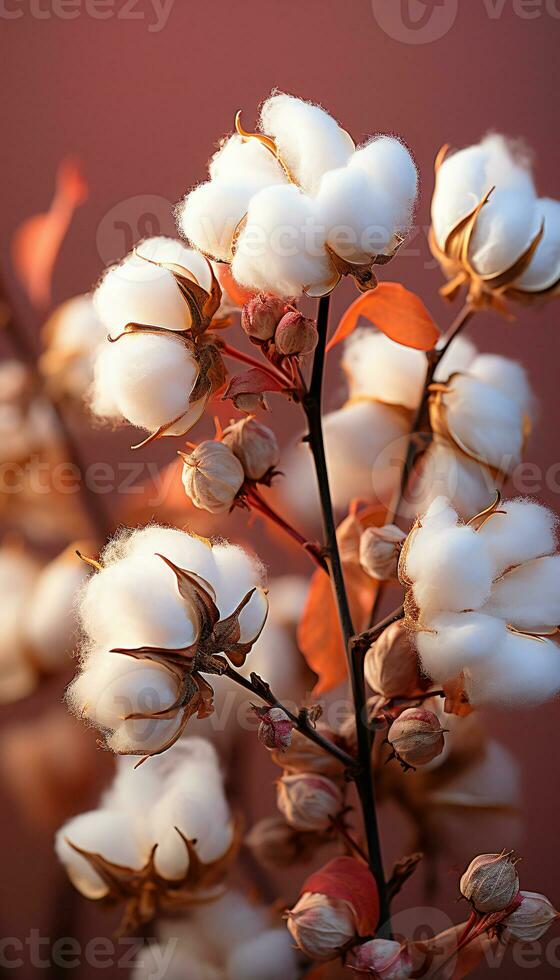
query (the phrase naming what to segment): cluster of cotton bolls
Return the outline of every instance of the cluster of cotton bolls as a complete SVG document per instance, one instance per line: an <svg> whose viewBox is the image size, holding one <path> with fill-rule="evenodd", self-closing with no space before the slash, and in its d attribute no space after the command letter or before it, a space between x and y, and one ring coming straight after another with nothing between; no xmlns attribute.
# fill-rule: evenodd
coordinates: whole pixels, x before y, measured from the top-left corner
<svg viewBox="0 0 560 980"><path fill-rule="evenodd" d="M136 959L132 980L152 980L161 975L161 966L165 963L165 977L169 980L262 980L297 980L300 974L297 955L293 948L293 942L287 930L274 924L271 914L266 908L250 903L241 892L229 891L212 904L195 907L187 919L159 922L158 927L158 943L147 946Z"/></svg>
<svg viewBox="0 0 560 980"><path fill-rule="evenodd" d="M209 396L209 390L192 398L202 368L194 349L184 342L183 332L192 326L192 312L178 287L174 274L158 262L179 267L194 284L209 292L212 285L212 269L203 256L173 239L157 237L144 240L119 263L107 269L95 291L93 299L97 314L109 336L109 342L102 345L96 358L91 403L93 413L101 418L115 422L126 421L153 434L161 429L164 435L183 435L201 418ZM220 316L231 308L231 302L222 296L222 308L216 311ZM128 324L147 328L124 332ZM158 329L150 332L150 326Z"/></svg>
<svg viewBox="0 0 560 980"><path fill-rule="evenodd" d="M130 759L119 759L116 778L96 809L72 818L58 830L55 844L56 852L75 888L88 899L97 900L110 895L110 886L83 854L78 853L75 848L101 857L112 864L138 871L146 868L154 847L153 866L154 875L169 882L188 881L192 860L184 840L193 841L197 859L207 865L216 863L228 853L234 840L234 826L225 794L217 756L211 745L204 739L188 737L175 745L166 756L152 759L139 769L135 769Z"/></svg>
<svg viewBox="0 0 560 980"><path fill-rule="evenodd" d="M5 543L0 549L0 615L2 623L0 634L0 703L17 700L31 693L37 685L41 674L49 674L70 666L70 655L77 640L77 625L75 609L75 597L88 576L89 570L75 553L75 546L70 546L55 559L42 567L38 560L18 544Z"/></svg>
<svg viewBox="0 0 560 980"><path fill-rule="evenodd" d="M495 705L530 706L542 703L560 691L560 656L553 637L560 622L559 556L556 552L556 518L549 510L533 501L518 499L506 502L474 524L463 524L446 498L437 498L412 530L401 554L400 576L407 589L405 609L425 671L436 681L444 682L463 674L467 696L474 706Z"/></svg>
<svg viewBox="0 0 560 980"><path fill-rule="evenodd" d="M439 364L434 380L443 384L431 397L431 420L435 435L402 506L403 515L425 509L438 494L449 496L462 516L470 516L483 508L491 498L493 489L519 465L534 409L534 400L525 371L518 362L496 355L478 354L473 344L458 337ZM334 507L345 512L352 498L374 499L389 506L399 482L413 419L421 399L426 373L426 358L422 352L401 346L372 328L359 328L345 344L341 365L348 382L348 398L341 408L324 415L324 438ZM281 488L291 511L304 520L313 520L319 513L309 449L301 444L287 451L281 466L287 477Z"/></svg>
<svg viewBox="0 0 560 980"><path fill-rule="evenodd" d="M80 615L84 636L81 670L67 693L72 709L106 732L109 748L118 753L149 754L160 751L178 738L200 694L204 699L204 716L212 711L210 686L196 672L208 665L202 657L214 635L202 622L200 595L187 595L185 583L180 584L173 566L188 573L191 582L204 593L203 605L215 604L222 621L234 614L244 599L248 599L239 613L238 645L247 652L260 634L268 612L262 566L243 549L225 542L213 543L179 530L153 525L117 536L102 553L99 570L90 579L81 596ZM138 660L118 651L123 649L137 651ZM227 646L218 646L209 653L229 652Z"/></svg>
<svg viewBox="0 0 560 980"><path fill-rule="evenodd" d="M43 340L46 348L40 359L39 365L49 390L55 397L66 396L80 402L84 400L92 385L95 359L107 336L107 330L98 315L91 294L85 294L71 298L60 305L48 319L43 329Z"/></svg>
<svg viewBox="0 0 560 980"><path fill-rule="evenodd" d="M193 245L219 261L230 262L234 278L245 286L285 296L321 295L331 290L340 277L341 264L371 266L377 256L391 256L408 232L417 192L417 171L408 149L395 137L376 136L357 148L348 133L321 107L279 92L263 102L259 123L260 134L248 135L238 126L239 133L226 139L209 164L209 180L190 191L178 209L179 227Z"/></svg>
<svg viewBox="0 0 560 980"><path fill-rule="evenodd" d="M455 232L461 232L462 224L491 190L491 195L478 214L467 245L466 271L492 286L511 289L515 295L530 297L554 290L560 280L560 201L537 197L527 153L517 144L498 135L490 135L477 144L448 156L438 169L432 205L432 228L434 249L450 276L457 275L457 261L447 253Z"/></svg>

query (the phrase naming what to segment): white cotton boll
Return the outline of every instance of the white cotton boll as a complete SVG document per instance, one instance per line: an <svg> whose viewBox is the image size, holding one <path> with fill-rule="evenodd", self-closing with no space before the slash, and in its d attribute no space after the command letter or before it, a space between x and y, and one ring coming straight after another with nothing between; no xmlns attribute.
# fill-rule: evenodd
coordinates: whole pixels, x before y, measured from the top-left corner
<svg viewBox="0 0 560 980"><path fill-rule="evenodd" d="M170 334L159 336L147 333L129 333L101 352L96 361L92 405L93 413L99 416L121 417L133 425L151 432L176 420L166 431L165 435L180 435L186 433L200 417L207 401L203 397L190 405L189 398L199 373L198 364L181 340Z"/></svg>
<svg viewBox="0 0 560 980"><path fill-rule="evenodd" d="M178 736L183 721L184 711L180 710L172 718L163 720L143 719L123 721L107 739L107 748L116 754L134 754L138 755L149 754L165 750L167 746Z"/></svg>
<svg viewBox="0 0 560 980"><path fill-rule="evenodd" d="M492 194L489 201L482 209L476 223L469 250L469 258L473 266L481 275L490 276L497 275L511 268L528 248L539 229L538 214L535 205L535 197L531 194L524 194L518 190L503 190L498 188Z"/></svg>
<svg viewBox="0 0 560 980"><path fill-rule="evenodd" d="M478 532L484 540L492 561L495 577L507 568L553 552L556 546L556 537L557 517L551 510L531 500L517 499L501 502L498 511L484 525Z"/></svg>
<svg viewBox="0 0 560 980"><path fill-rule="evenodd" d="M390 197L379 188L369 174L357 168L346 167L327 172L322 178L316 200L321 223L325 227L327 245L339 256L352 263L368 262L374 255L387 253L393 240L398 225L396 208Z"/></svg>
<svg viewBox="0 0 560 980"><path fill-rule="evenodd" d="M267 909L249 902L241 892L230 890L211 904L203 904L196 907L193 912L194 924L197 931L211 938L213 952L221 959L226 959L232 949L247 942L267 929L269 921L269 913Z"/></svg>
<svg viewBox="0 0 560 980"><path fill-rule="evenodd" d="M349 167L362 169L373 179L377 187L390 198L394 209L397 231L401 233L406 232L410 223L412 209L418 192L418 175L414 161L407 147L397 138L386 136L376 136L363 146L357 149L350 159Z"/></svg>
<svg viewBox="0 0 560 980"><path fill-rule="evenodd" d="M524 442L524 416L518 404L497 388L469 375L458 375L451 381L451 393L444 396L444 409L446 425L460 447L472 452L486 463L504 473L510 473L520 461Z"/></svg>
<svg viewBox="0 0 560 980"><path fill-rule="evenodd" d="M480 146L471 146L447 157L442 164L437 175L435 191L433 196L431 213L434 232L438 245L443 249L448 236L458 223L472 211L492 185L487 185L486 172L486 154Z"/></svg>
<svg viewBox="0 0 560 980"><path fill-rule="evenodd" d="M420 532L409 554L407 571L414 580L414 595L424 617L433 615L441 610L458 611L476 609L483 605L490 593L492 576L490 560L483 543L474 530L466 526L458 526L440 530L431 530L420 538Z"/></svg>
<svg viewBox="0 0 560 980"><path fill-rule="evenodd" d="M291 936L286 929L269 929L251 940L236 947L229 957L227 963L227 980L297 980L300 973L298 960Z"/></svg>
<svg viewBox="0 0 560 980"><path fill-rule="evenodd" d="M261 131L274 139L280 157L298 184L308 194L316 193L322 176L326 172L346 165L355 145L351 138L323 108L285 94L281 93L271 97L263 104L260 121Z"/></svg>
<svg viewBox="0 0 560 980"><path fill-rule="evenodd" d="M503 640L491 660L465 670L465 686L471 704L475 707L498 706L521 707L534 707L555 696L560 690L560 659L558 646L551 641L517 635L504 628Z"/></svg>
<svg viewBox="0 0 560 980"><path fill-rule="evenodd" d="M265 580L264 569L260 562L242 548L228 543L219 543L213 546L213 555L217 570L216 588L217 604L222 618L229 616L235 609L239 603L251 589L262 586Z"/></svg>
<svg viewBox="0 0 560 980"><path fill-rule="evenodd" d="M71 843L84 850L100 854L110 862L139 870L145 862L147 854L142 853L137 840L131 832L130 822L126 815L104 810L97 810L81 814L71 819L58 830L55 840L55 848L58 858L65 867L72 884L88 899L99 899L108 894L109 888L86 859L73 850Z"/></svg>
<svg viewBox="0 0 560 980"><path fill-rule="evenodd" d="M544 220L544 234L528 267L520 277L514 282L514 287L532 292L542 291L550 288L555 285L560 278L560 202L546 198L537 200L537 211L541 224Z"/></svg>
<svg viewBox="0 0 560 980"><path fill-rule="evenodd" d="M521 141L509 138L497 133L490 133L481 141L480 146L486 156L486 176L490 186L506 189L512 189L526 193L534 193L534 185L531 172L531 165L529 153Z"/></svg>
<svg viewBox="0 0 560 980"><path fill-rule="evenodd" d="M221 180L250 180L253 184L253 193L271 184L286 183L287 179L281 166L272 153L256 139L244 139L239 135L235 134L224 141L212 159L209 166L209 173L212 181Z"/></svg>
<svg viewBox="0 0 560 980"><path fill-rule="evenodd" d="M219 574L215 557L217 546L213 548L208 540L197 537L179 529L160 526L154 524L137 530L129 537L126 547L126 556L134 560L163 555L180 568L194 572L205 580L215 589L218 583ZM176 580L173 572L164 565L166 579L173 583L175 592L177 592ZM236 552L238 549L245 558L246 552L232 546Z"/></svg>
<svg viewBox="0 0 560 980"><path fill-rule="evenodd" d="M131 252L118 264L112 266L105 272L94 293L94 303L97 314L111 336L118 336L129 322L133 322L182 331L191 324L188 307L180 292L172 273L157 266L152 262L172 262L188 269L192 261L198 264L199 260L193 258L193 252L178 241L163 236L144 240L137 247L138 254Z"/></svg>
<svg viewBox="0 0 560 980"><path fill-rule="evenodd" d="M442 613L430 619L430 630L436 632L419 632L414 639L425 671L435 681L444 682L458 675L465 667L490 658L503 636L503 624L491 616L478 613Z"/></svg>
<svg viewBox="0 0 560 980"><path fill-rule="evenodd" d="M139 767L137 765L138 761L135 757L121 755L116 760L116 773L112 782L101 798L101 808L128 814L139 834L146 834L145 814L161 791L161 786L156 774L148 763L155 759L159 760L163 756L153 756Z"/></svg>
<svg viewBox="0 0 560 980"><path fill-rule="evenodd" d="M305 290L327 288L333 281L333 268L325 250L326 231L316 204L293 184L267 187L251 198L245 223L238 238L231 269L235 279L242 285L288 297L299 297Z"/></svg>
<svg viewBox="0 0 560 980"><path fill-rule="evenodd" d="M488 469L453 448L452 444L443 439L436 438L421 459L412 487L407 490L406 498L408 505L403 507L402 514L413 518L423 513L437 496L443 495L449 498L455 510L461 518L467 521L487 507L495 495L495 478Z"/></svg>
<svg viewBox="0 0 560 980"><path fill-rule="evenodd" d="M97 314L91 293L71 298L60 305L48 319L43 329L43 335L46 345L46 350L39 361L42 373L63 391L74 397L83 398L90 386L93 378L93 366L96 353L107 336L107 330Z"/></svg>
<svg viewBox="0 0 560 980"><path fill-rule="evenodd" d="M131 557L107 566L92 577L84 591L80 609L82 625L87 635L98 644L109 647L161 646L171 648L183 648L193 643L197 635L197 623L192 611L179 594L174 573L156 554L149 554L140 559Z"/></svg>
<svg viewBox="0 0 560 980"><path fill-rule="evenodd" d="M451 344L439 363L434 376L434 381L446 381L453 373L469 371L472 364L477 355L477 349L471 341L465 337L459 335Z"/></svg>
<svg viewBox="0 0 560 980"><path fill-rule="evenodd" d="M521 630L540 632L542 630L560 625L560 554L527 562L506 573L493 586L491 596L485 608L490 614L501 618Z"/></svg>
<svg viewBox="0 0 560 980"><path fill-rule="evenodd" d="M469 374L484 382L493 386L505 394L516 403L522 412L530 413L533 405L534 397L526 371L520 363L499 355L487 354L478 354L468 369Z"/></svg>
<svg viewBox="0 0 560 980"><path fill-rule="evenodd" d="M178 225L183 234L194 246L218 261L230 262L232 258L232 241L237 228L246 213L251 199L255 192L255 187L248 173L246 176L229 179L212 180L195 187L178 206L176 214Z"/></svg>
<svg viewBox="0 0 560 980"><path fill-rule="evenodd" d="M204 863L211 863L224 855L232 841L232 826L219 772L209 772L205 767L187 767L181 774L183 785L178 785L163 797L154 809L150 817L151 832L158 845L155 862L158 873L170 880L181 879L189 868L189 856L183 840L176 829L187 839L196 841L196 853Z"/></svg>
<svg viewBox="0 0 560 980"><path fill-rule="evenodd" d="M411 409L416 408L420 400L427 369L427 360L424 353L398 344L388 338L381 332L364 327L355 331L345 343L341 364L348 380L350 398L367 397L389 404L402 405Z"/></svg>
<svg viewBox="0 0 560 980"><path fill-rule="evenodd" d="M29 605L23 626L27 640L31 647L35 658L44 670L55 670L65 665L77 638L76 600L80 590L90 573L90 568L71 550L64 552L41 572L31 593Z"/></svg>
<svg viewBox="0 0 560 980"><path fill-rule="evenodd" d="M91 720L105 729L118 728L127 715L140 712L149 713L165 710L175 702L179 692L179 681L169 670L150 661L140 660L113 652L98 650L91 654L82 672L78 674L68 689L67 700L76 714ZM159 723L143 719L137 727L144 727L147 731Z"/></svg>

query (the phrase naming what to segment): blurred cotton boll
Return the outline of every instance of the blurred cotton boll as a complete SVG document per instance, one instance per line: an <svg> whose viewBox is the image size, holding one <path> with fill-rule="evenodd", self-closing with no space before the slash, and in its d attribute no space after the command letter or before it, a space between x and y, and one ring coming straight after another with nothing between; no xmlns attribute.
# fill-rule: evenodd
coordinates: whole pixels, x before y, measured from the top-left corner
<svg viewBox="0 0 560 980"><path fill-rule="evenodd" d="M86 858L77 852L72 845L82 850L95 854L101 854L107 861L140 871L147 857L145 846L134 835L127 814L100 809L74 817L58 831L55 840L55 847L58 858L64 865L73 884L82 895L89 899L99 899L108 895L110 889Z"/></svg>
<svg viewBox="0 0 560 980"><path fill-rule="evenodd" d="M30 694L36 686L38 679L36 667L25 639L24 630L30 596L40 572L40 564L20 546L4 543L0 549L0 614L2 625L0 636L0 703L6 703L17 700Z"/></svg>
<svg viewBox="0 0 560 980"><path fill-rule="evenodd" d="M37 394L31 373L24 364L16 360L4 359L0 367L0 461L11 464L24 463L34 454L60 445L60 433L54 412L49 402Z"/></svg>
<svg viewBox="0 0 560 980"><path fill-rule="evenodd" d="M84 294L69 299L58 307L46 322L42 333L45 350L41 357L39 366L50 390L56 396L66 396L81 402L86 396L93 381L94 363L98 350L107 337L107 329L99 317L91 294Z"/></svg>
<svg viewBox="0 0 560 980"><path fill-rule="evenodd" d="M377 137L357 150L349 134L321 107L282 93L273 94L262 107L258 133L247 133L237 117L238 135L226 140L210 164L210 180L190 191L178 209L178 221L184 235L196 246L219 260L231 262L233 275L244 286L286 297L327 294L344 274L355 274L358 282L374 282L372 267L379 255L391 258L409 229L417 188L416 168L407 148L394 138Z"/></svg>

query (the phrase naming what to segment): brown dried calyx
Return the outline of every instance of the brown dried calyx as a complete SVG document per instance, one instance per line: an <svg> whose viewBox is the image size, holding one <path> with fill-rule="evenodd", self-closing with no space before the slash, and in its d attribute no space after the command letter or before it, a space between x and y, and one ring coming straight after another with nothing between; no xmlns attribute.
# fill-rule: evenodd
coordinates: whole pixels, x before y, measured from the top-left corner
<svg viewBox="0 0 560 980"><path fill-rule="evenodd" d="M427 764L442 753L445 744L444 737L445 731L441 726L439 719L434 713L423 708L408 708L394 721L389 730L387 738L393 750L393 755L405 770Z"/></svg>
<svg viewBox="0 0 560 980"><path fill-rule="evenodd" d="M133 934L142 926L150 922L159 914L179 912L192 906L217 899L224 891L222 883L238 852L241 836L241 828L238 824L234 830L232 843L226 853L214 862L203 863L196 852L196 841L187 839L177 827L177 833L184 843L188 856L188 869L183 878L170 880L163 877L156 871L155 860L158 844L154 846L144 867L137 870L110 862L100 854L87 851L68 841L69 846L88 862L110 891L99 902L110 907L123 906L123 915L114 936L119 937Z"/></svg>
<svg viewBox="0 0 560 980"><path fill-rule="evenodd" d="M461 894L469 901L476 912L485 915L504 911L510 907L519 893L519 879L516 868L517 863L513 856L513 852L503 852L499 854L485 854L477 856L471 863L461 878L460 885Z"/></svg>

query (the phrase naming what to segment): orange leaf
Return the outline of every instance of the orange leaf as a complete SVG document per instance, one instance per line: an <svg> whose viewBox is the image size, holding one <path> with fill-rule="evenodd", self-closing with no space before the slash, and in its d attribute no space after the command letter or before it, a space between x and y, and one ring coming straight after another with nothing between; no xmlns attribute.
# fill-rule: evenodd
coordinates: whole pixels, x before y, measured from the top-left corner
<svg viewBox="0 0 560 980"><path fill-rule="evenodd" d="M325 694L347 679L347 660L339 620L337 607L329 577L319 569L313 576L303 615L298 628L298 645L308 665L319 677L313 694ZM386 509L379 507L370 507L359 514L351 513L339 526L337 534L351 614L356 631L365 628L378 585L362 571L358 558L360 537L363 529L371 524L382 525Z"/></svg>
<svg viewBox="0 0 560 980"><path fill-rule="evenodd" d="M352 857L342 856L331 860L322 868L308 877L299 893L310 892L324 895L330 898L343 900L350 903L356 915L357 930L360 937L374 934L379 921L379 900L376 882L368 867L362 862Z"/></svg>
<svg viewBox="0 0 560 980"><path fill-rule="evenodd" d="M236 305L240 307L244 306L252 297L255 293L251 290L242 287L234 278L230 268L227 264L220 263L217 268L218 279L222 288Z"/></svg>
<svg viewBox="0 0 560 980"><path fill-rule="evenodd" d="M77 161L72 159L65 159L60 164L57 171L55 195L48 211L25 220L16 230L12 238L11 249L14 268L33 305L43 309L49 306L51 301L51 284L54 267L61 246L72 219L74 211L88 197L88 189Z"/></svg>
<svg viewBox="0 0 560 980"><path fill-rule="evenodd" d="M328 351L352 333L358 324L360 317L365 317L392 340L404 346L424 351L432 350L439 338L439 330L420 298L399 283L384 282L379 284L375 290L371 290L358 297L347 309L327 347Z"/></svg>

